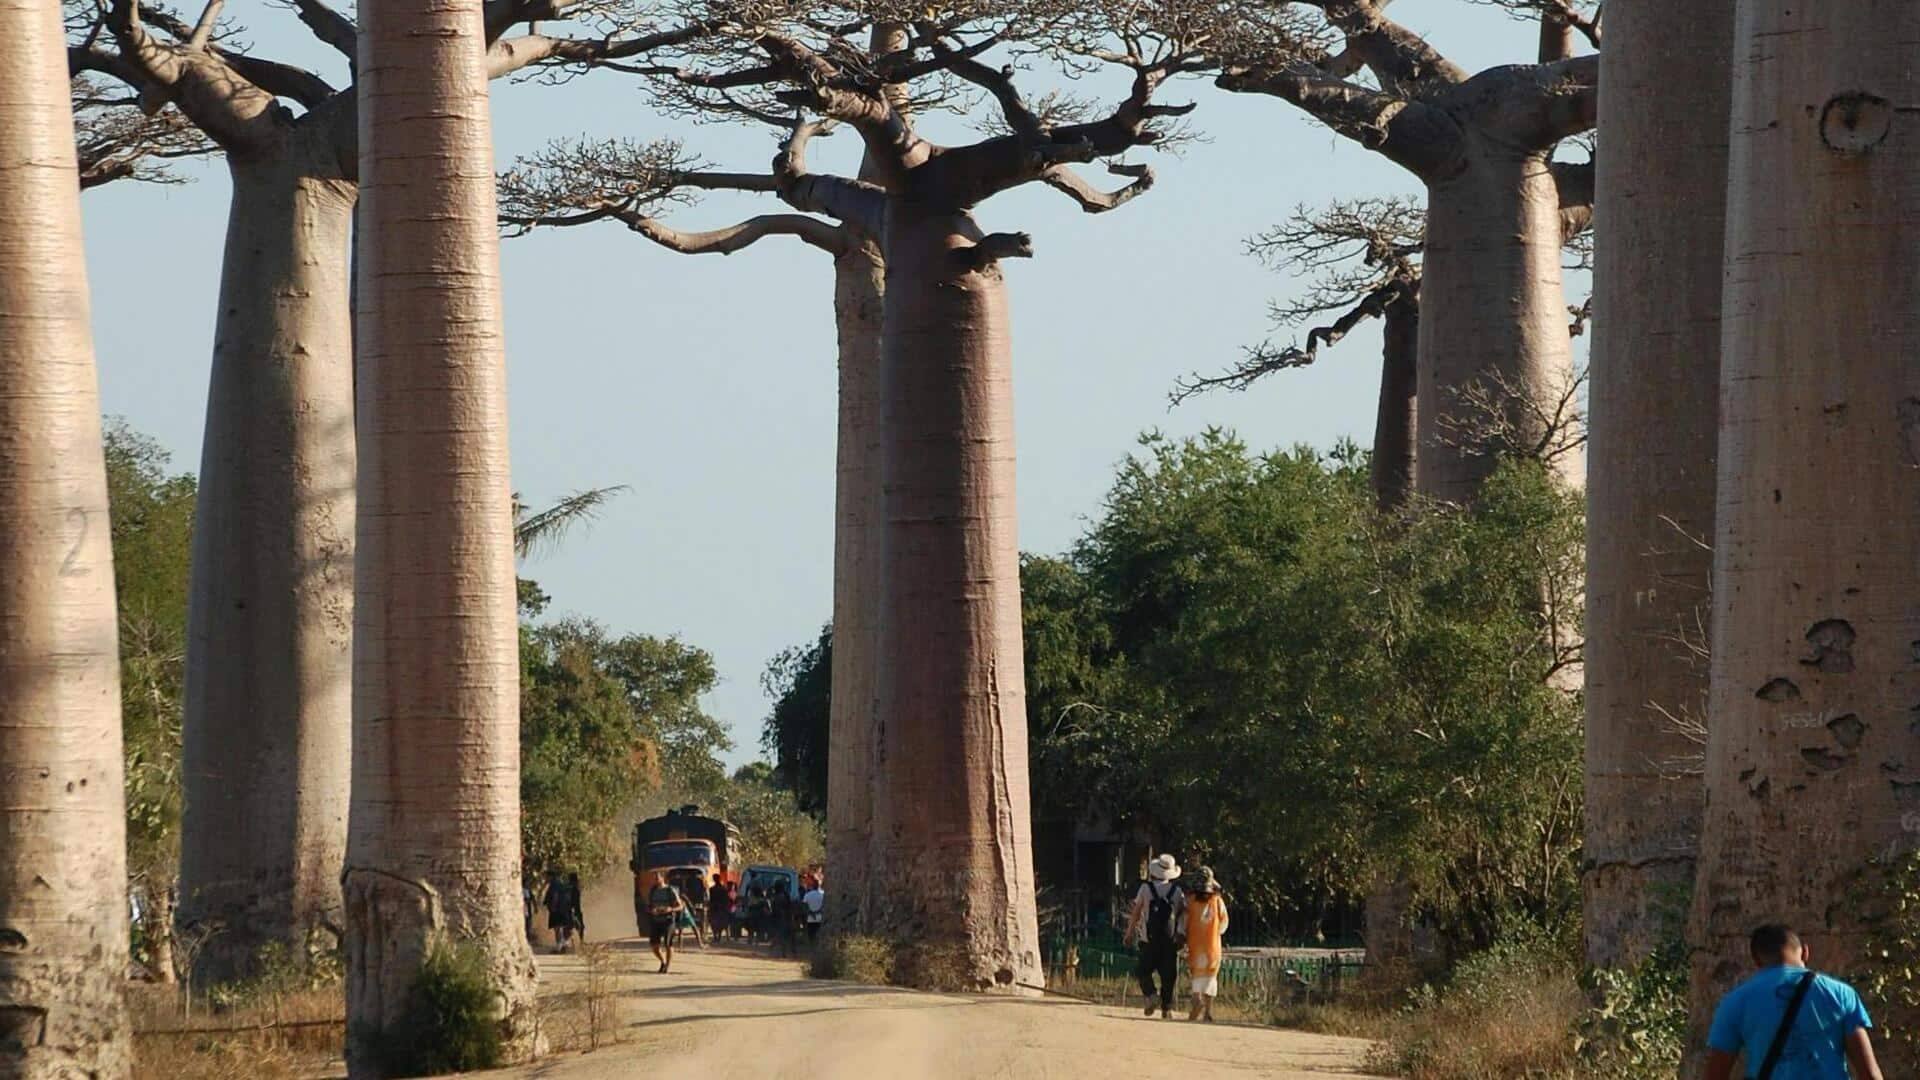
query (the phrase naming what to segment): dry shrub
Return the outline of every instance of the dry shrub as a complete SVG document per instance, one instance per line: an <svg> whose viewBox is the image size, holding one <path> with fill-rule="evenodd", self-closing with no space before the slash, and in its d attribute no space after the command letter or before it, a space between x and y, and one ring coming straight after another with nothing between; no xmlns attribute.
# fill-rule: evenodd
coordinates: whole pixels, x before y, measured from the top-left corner
<svg viewBox="0 0 1920 1080"><path fill-rule="evenodd" d="M623 970L620 953L604 942L580 942L576 955L581 967L580 978L564 992L540 994L536 1006L536 1021L549 1046L556 1051L588 1051L623 1041L617 1018L619 983Z"/></svg>
<svg viewBox="0 0 1920 1080"><path fill-rule="evenodd" d="M344 1038L344 1004L339 987L293 990L242 1000L214 1012L197 1005L189 1015L186 995L179 986L138 986L129 989L129 1007L133 1030L134 1075L172 1080L287 1080L308 1075L339 1056Z"/></svg>
<svg viewBox="0 0 1920 1080"><path fill-rule="evenodd" d="M971 964L964 948L959 943L897 943L893 945L891 963L888 969L887 982L892 985L931 992L958 993L983 989L974 980Z"/></svg>
<svg viewBox="0 0 1920 1080"><path fill-rule="evenodd" d="M1525 943L1499 946L1461 962L1445 986L1416 989L1409 1004L1397 1013L1379 1014L1382 1025L1372 1067L1419 1080L1540 1080L1581 1075L1571 1034L1587 1007L1575 963L1545 944Z"/></svg>
<svg viewBox="0 0 1920 1080"><path fill-rule="evenodd" d="M889 942L879 937L851 934L834 936L814 951L808 963L811 977L875 985L888 985L895 952Z"/></svg>

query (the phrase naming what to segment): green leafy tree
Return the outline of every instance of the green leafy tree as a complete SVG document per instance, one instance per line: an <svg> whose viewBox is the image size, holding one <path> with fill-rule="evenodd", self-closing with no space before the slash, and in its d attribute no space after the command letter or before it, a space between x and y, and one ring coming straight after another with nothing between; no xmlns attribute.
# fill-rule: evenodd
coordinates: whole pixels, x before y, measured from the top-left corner
<svg viewBox="0 0 1920 1080"><path fill-rule="evenodd" d="M171 896L179 851L181 714L184 689L185 628L195 484L192 476L169 473L170 456L156 441L131 429L121 420L110 417L103 429L118 607L129 877L133 888L143 897L145 916L135 928L135 956L168 980L173 974L170 950Z"/></svg>
<svg viewBox="0 0 1920 1080"><path fill-rule="evenodd" d="M832 624L823 627L816 641L787 649L775 656L762 676L762 689L775 703L763 726L760 745L773 759L773 782L793 792L800 807L809 813L824 814L827 799L829 727L831 702Z"/></svg>
<svg viewBox="0 0 1920 1080"><path fill-rule="evenodd" d="M726 783L719 756L732 746L721 724L702 709L698 701L717 681L711 655L676 639L633 634L616 637L590 620L570 619L521 629L522 701L521 719L523 848L529 867L562 868L590 875L617 861L626 848L620 827L636 806L663 790L701 794Z"/></svg>

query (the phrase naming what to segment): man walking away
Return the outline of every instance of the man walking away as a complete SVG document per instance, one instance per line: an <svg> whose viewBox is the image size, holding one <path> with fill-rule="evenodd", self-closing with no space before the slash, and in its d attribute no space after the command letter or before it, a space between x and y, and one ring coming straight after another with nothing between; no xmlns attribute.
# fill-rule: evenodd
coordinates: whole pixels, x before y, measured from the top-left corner
<svg viewBox="0 0 1920 1080"><path fill-rule="evenodd" d="M1847 1080L1849 1066L1853 1080L1884 1080L1871 1044L1870 1019L1858 994L1849 985L1806 968L1810 953L1796 933L1784 925L1771 924L1753 931L1749 948L1758 972L1726 994L1716 1010L1709 1032L1706 1080L1732 1080L1737 1057L1742 1063L1741 1076L1755 1080Z"/></svg>
<svg viewBox="0 0 1920 1080"><path fill-rule="evenodd" d="M572 934L577 935L579 942L585 942L585 925L583 909L583 891L578 873L569 873L568 878L568 889L570 905L569 916L569 927Z"/></svg>
<svg viewBox="0 0 1920 1080"><path fill-rule="evenodd" d="M770 909L768 917L776 951L782 958L795 956L794 941L794 899L789 885L784 881L779 881L769 887L770 899Z"/></svg>
<svg viewBox="0 0 1920 1080"><path fill-rule="evenodd" d="M1170 1019L1175 986L1178 952L1177 928L1184 923L1185 896L1177 883L1181 870L1172 854L1162 854L1148 864L1148 881L1143 883L1135 898L1130 912L1126 940L1139 943L1138 983L1146 999L1145 1016L1154 1015L1156 994L1161 1018ZM1154 979L1159 978L1157 992Z"/></svg>
<svg viewBox="0 0 1920 1080"><path fill-rule="evenodd" d="M685 903L680 893L662 877L658 879L648 892L647 901L649 920L649 939L652 951L661 964L657 972L664 975L670 972L674 951L673 942L674 924Z"/></svg>
<svg viewBox="0 0 1920 1080"><path fill-rule="evenodd" d="M822 887L817 878L804 897L806 933L810 948L817 942L824 920L825 895Z"/></svg>
<svg viewBox="0 0 1920 1080"><path fill-rule="evenodd" d="M572 906L568 893L566 879L557 871L552 871L549 875L543 898L543 902L548 914L548 928L552 933L555 951L564 951L567 939L567 932L571 922Z"/></svg>
<svg viewBox="0 0 1920 1080"><path fill-rule="evenodd" d="M705 925L708 911L709 895L704 875L693 876L689 882L685 894L687 906L687 918L696 936L697 943L704 949L707 944Z"/></svg>
<svg viewBox="0 0 1920 1080"><path fill-rule="evenodd" d="M709 916L713 936L716 941L728 938L729 934L733 899L731 887L721 875L715 875L709 896Z"/></svg>

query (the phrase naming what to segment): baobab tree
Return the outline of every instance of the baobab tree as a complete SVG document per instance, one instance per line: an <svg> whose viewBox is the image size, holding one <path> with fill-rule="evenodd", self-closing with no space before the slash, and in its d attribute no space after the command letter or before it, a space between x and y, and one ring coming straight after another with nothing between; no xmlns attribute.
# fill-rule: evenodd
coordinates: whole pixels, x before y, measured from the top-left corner
<svg viewBox="0 0 1920 1080"><path fill-rule="evenodd" d="M422 963L435 948L480 949L498 999L505 1043L513 1058L535 1052L532 957L521 925L517 633L513 516L507 441L505 367L489 101L487 21L481 3L376 0L363 6L357 42L360 188L367 231L358 248L355 405L360 439L353 681L353 788L343 887L346 917L349 1070L354 1076L378 1076Z"/></svg>
<svg viewBox="0 0 1920 1080"><path fill-rule="evenodd" d="M885 272L880 341L883 482L871 865L888 887L870 889L865 919L871 931L958 954L967 978L983 988L1037 982L1040 972L1033 888L1013 491L1009 354L1003 261L1033 254L1026 234L984 232L970 211L997 193L1038 180L1059 188L1084 206L1119 205L1147 187L1150 174L1121 164L1133 181L1116 192L1099 191L1069 168L1159 141L1162 121L1190 108L1155 104L1153 95L1169 79L1198 67L1193 38L1177 29L1150 35L1125 12L941 11L922 8L865 11L842 22L775 12L752 24L719 26L679 57L658 59L647 71L664 93L720 110L750 110L764 118L797 109L805 115L783 153L775 191L790 207L850 224L880 239ZM1111 112L1067 118L1029 103L1015 85L1015 67L991 67L978 58L996 47L1020 48L1046 35L1052 45L1120 67L1132 77L1129 92ZM885 88L930 79L967 83L995 101L1000 134L955 147L928 142ZM804 155L822 120L845 126L861 137L870 173L865 181L811 172ZM877 54L866 37L877 21L905 28L899 47Z"/></svg>
<svg viewBox="0 0 1920 1080"><path fill-rule="evenodd" d="M534 228L614 222L666 249L683 254L732 254L770 236L790 236L828 254L832 262L838 373L832 623L834 631L827 822L827 873L833 883L829 924L837 933L861 931L868 887L876 632L878 619L881 457L879 354L885 267L878 239L859 223L796 213L761 214L725 228L688 233L660 220L658 210L701 190L720 189L778 194L789 159L787 139L766 175L696 172L672 144L579 140L557 143L501 176L501 220L514 234ZM883 24L874 28L871 47L879 56L897 49L905 30ZM886 89L903 112L911 105L904 87Z"/></svg>
<svg viewBox="0 0 1920 1080"><path fill-rule="evenodd" d="M239 50L224 39L221 0L211 0L192 24L132 0L117 0L70 28L69 64L76 71L121 81L134 98L119 114L201 136L223 152L232 184L199 483L190 605L184 733L181 922L217 928L200 961L210 979L240 975L267 940L303 946L309 934L338 935L348 799L355 500L354 417L348 258L358 179L357 95L308 70ZM485 9L488 71L498 77L559 57L637 56L658 42L644 35L576 40L514 28L559 13L554 2L500 0ZM294 10L317 39L353 63L358 32L353 22L321 0L300 0Z"/></svg>
<svg viewBox="0 0 1920 1080"><path fill-rule="evenodd" d="M75 1076L120 1080L129 1070L124 984L128 945L117 632L104 459L79 214L79 176L59 10L51 4L11 0L0 4L0 27L10 44L13 67L0 83L0 1074L34 1079Z"/></svg>
<svg viewBox="0 0 1920 1080"><path fill-rule="evenodd" d="M1874 963L1863 947L1897 898L1875 869L1920 847L1920 745L1912 724L1920 695L1914 569L1920 558L1920 366L1920 310L1912 304L1912 271L1920 245L1920 141L1907 110L1920 96L1911 43L1920 39L1920 7L1883 0L1809 6L1787 0L1740 0L1735 16L1716 509L1706 806L1694 903L1694 1012L1704 1018L1716 994L1747 969L1746 936L1758 921L1788 921L1807 936L1826 970L1864 970ZM1912 1075L1913 1062L1889 1062L1888 1075Z"/></svg>
<svg viewBox="0 0 1920 1080"><path fill-rule="evenodd" d="M138 110L138 99L129 93L115 93L96 77L82 73L72 80L72 99L80 187L85 191L120 179L165 184L183 182L167 163L175 160L203 157L212 152L214 147L176 110L166 110L150 116Z"/></svg>
<svg viewBox="0 0 1920 1080"><path fill-rule="evenodd" d="M1178 381L1170 398L1177 405L1212 389L1243 391L1272 374L1311 365L1365 322L1379 318L1383 324L1381 380L1371 458L1371 478L1379 507L1390 511L1404 504L1412 492L1415 466L1420 296L1426 220L1417 202L1400 197L1338 201L1317 212L1300 207L1282 224L1248 241L1248 250L1272 267L1315 276L1299 300L1269 305L1276 328L1309 327L1301 340L1281 346L1269 341L1248 348L1240 361L1218 375L1193 374ZM1565 167L1560 185L1562 238L1570 267L1590 266L1592 209L1591 170ZM1551 461L1576 449L1573 382L1542 402L1552 410L1543 419L1554 435L1538 443L1494 446L1495 453L1525 453ZM1570 337L1583 333L1591 303L1568 309ZM1467 437L1456 429L1442 429L1449 441ZM1514 432L1494 435L1511 443ZM1482 432L1477 450L1489 442Z"/></svg>
<svg viewBox="0 0 1920 1080"><path fill-rule="evenodd" d="M1216 84L1231 91L1275 96L1412 172L1427 186L1427 220L1419 333L1418 491L1456 501L1469 499L1495 464L1495 454L1456 435L1460 428L1500 428L1532 442L1572 377L1560 271L1562 183L1586 183L1574 175L1592 167L1551 160L1558 144L1593 128L1596 107L1597 57L1572 56L1576 9L1552 0L1507 3L1537 12L1543 23L1540 61L1469 74L1422 38L1384 16L1382 0L1300 0L1259 19L1223 27L1213 45L1223 64ZM1578 476L1577 454L1560 464L1569 477ZM1577 24L1596 41L1599 26L1581 18Z"/></svg>
<svg viewBox="0 0 1920 1080"><path fill-rule="evenodd" d="M1212 389L1244 390L1271 374L1310 365L1364 322L1377 318L1383 322L1381 377L1371 458L1371 479L1378 505L1387 511L1403 505L1412 491L1415 459L1420 263L1425 227L1424 213L1411 199L1381 198L1337 202L1319 212L1300 207L1284 223L1248 241L1249 251L1274 268L1317 274L1300 300L1270 305L1276 327L1295 328L1332 315L1331 322L1309 326L1302 341L1278 347L1270 341L1248 348L1243 359L1223 374L1182 378L1171 396L1175 405Z"/></svg>
<svg viewBox="0 0 1920 1080"><path fill-rule="evenodd" d="M1699 654L1710 598L1721 331L1721 293L1734 0L1615 0L1607 5L1608 47L1601 55L1600 123L1607 149L1598 159L1595 306L1601 314L1594 331L1589 417L1584 924L1588 962L1598 966L1628 966L1685 929L1684 897L1692 884L1704 795L1696 760L1700 749L1682 729L1682 718L1705 715L1708 667ZM1686 100L1690 122L1677 126L1664 102Z"/></svg>

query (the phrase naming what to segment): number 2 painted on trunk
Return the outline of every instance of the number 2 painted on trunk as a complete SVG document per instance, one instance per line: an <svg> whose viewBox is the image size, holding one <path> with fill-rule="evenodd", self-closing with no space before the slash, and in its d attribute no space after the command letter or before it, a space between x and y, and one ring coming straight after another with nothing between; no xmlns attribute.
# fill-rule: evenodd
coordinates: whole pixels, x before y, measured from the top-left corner
<svg viewBox="0 0 1920 1080"><path fill-rule="evenodd" d="M77 522L77 532L70 550L59 571L62 576L84 576L90 572L89 568L80 565L80 558L90 527L90 516L86 510L80 507L69 508L66 518L70 522Z"/></svg>

